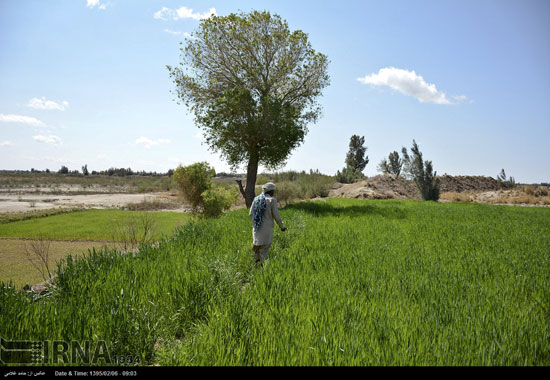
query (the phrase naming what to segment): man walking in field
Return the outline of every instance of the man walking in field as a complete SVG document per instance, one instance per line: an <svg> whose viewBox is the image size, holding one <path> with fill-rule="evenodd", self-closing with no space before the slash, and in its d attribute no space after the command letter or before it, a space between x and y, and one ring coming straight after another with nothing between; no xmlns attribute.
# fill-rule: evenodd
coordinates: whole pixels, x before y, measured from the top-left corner
<svg viewBox="0 0 550 380"><path fill-rule="evenodd" d="M268 258L268 254L273 238L274 219L282 231L286 231L286 227L284 226L278 210L277 200L274 198L275 184L269 182L262 186L263 192L259 196L255 197L249 212L253 223L253 251L255 255L255 261L260 265Z"/></svg>

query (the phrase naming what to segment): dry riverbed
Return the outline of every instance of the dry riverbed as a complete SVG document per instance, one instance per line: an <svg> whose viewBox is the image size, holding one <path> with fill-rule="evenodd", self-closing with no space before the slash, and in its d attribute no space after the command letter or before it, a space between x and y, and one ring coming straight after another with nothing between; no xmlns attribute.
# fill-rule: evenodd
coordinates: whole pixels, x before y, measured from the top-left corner
<svg viewBox="0 0 550 380"><path fill-rule="evenodd" d="M121 192L110 193L98 188L94 192L88 191L84 194L75 189L68 188L63 191L53 191L47 188L42 188L38 191L31 189L20 188L0 191L0 213L14 213L57 208L92 208L101 209L114 208L119 209L134 205L153 205L156 210L165 210L186 212L190 209L182 203L175 194L168 192L144 193L140 194L132 193L119 193Z"/></svg>

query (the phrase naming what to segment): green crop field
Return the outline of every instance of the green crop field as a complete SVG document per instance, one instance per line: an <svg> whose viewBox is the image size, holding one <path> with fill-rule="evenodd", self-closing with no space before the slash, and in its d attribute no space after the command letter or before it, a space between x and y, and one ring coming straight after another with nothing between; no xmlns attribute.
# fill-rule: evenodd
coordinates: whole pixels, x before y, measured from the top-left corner
<svg viewBox="0 0 550 380"><path fill-rule="evenodd" d="M186 213L172 212L132 212L121 210L103 210L91 209L83 211L78 211L0 224L0 237L23 238L32 238L45 237L49 239L74 240L112 240L116 231L116 227L131 223L135 217L138 224L140 217L147 214L154 220L155 228L155 237L172 234L174 228L185 223L190 219L191 215Z"/></svg>
<svg viewBox="0 0 550 380"><path fill-rule="evenodd" d="M40 262L31 249L32 239L44 238L51 240L49 244L48 264L52 269L56 267L56 262L71 254L75 255L84 253L93 248L122 246L119 242L124 239L128 239L128 230L132 228L138 233L144 231L144 221L143 217L148 216L151 227L150 239L156 240L173 234L174 229L190 220L192 216L188 213L168 212L134 212L118 210L97 210L75 211L47 210L43 212L21 214L6 214L0 226L0 281L8 282L12 280L19 290L25 285L35 285L44 281L42 274L27 258L27 252L31 252L31 257L35 263ZM15 220L9 222L9 217Z"/></svg>
<svg viewBox="0 0 550 380"><path fill-rule="evenodd" d="M460 365L549 365L550 357L550 209L466 204L441 204L432 202L331 199L292 205L280 210L288 232L276 231L270 257L264 268L255 268L251 252L251 225L247 210L232 211L219 219L193 220L178 229L172 238L161 240L159 247L143 247L140 253L122 255L107 251L95 251L82 258L69 258L59 270L55 291L48 297L37 299L17 291L7 283L0 288L0 335L6 339L85 341L104 341L112 355L138 357L141 365Z"/></svg>

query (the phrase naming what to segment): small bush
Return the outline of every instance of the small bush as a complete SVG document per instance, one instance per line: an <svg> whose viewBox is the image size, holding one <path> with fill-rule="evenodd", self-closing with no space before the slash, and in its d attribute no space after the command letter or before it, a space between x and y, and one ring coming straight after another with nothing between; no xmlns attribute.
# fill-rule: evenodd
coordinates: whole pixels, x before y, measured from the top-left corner
<svg viewBox="0 0 550 380"><path fill-rule="evenodd" d="M285 206L291 202L295 200L300 198L301 191L299 185L295 182L286 181L284 182L280 182L276 184L275 194L275 198L280 202L284 202Z"/></svg>
<svg viewBox="0 0 550 380"><path fill-rule="evenodd" d="M276 185L275 197L279 200L285 202L285 204L297 199L309 199L319 197L327 197L331 186L335 181L335 177L322 174L317 170L310 170L308 174L304 171L299 172L295 171L290 171L274 173L265 173L259 176L256 183L258 185L256 189L256 196L261 192L261 185L272 180Z"/></svg>
<svg viewBox="0 0 550 380"><path fill-rule="evenodd" d="M333 178L328 176L318 175L312 175L308 176L303 176L296 182L300 188L301 192L300 194L300 198L305 199L309 199L319 197L327 197L331 186L334 182Z"/></svg>
<svg viewBox="0 0 550 380"><path fill-rule="evenodd" d="M536 190L534 191L534 195L538 197L543 196L547 196L549 195L549 191L548 188L542 186L538 186Z"/></svg>
<svg viewBox="0 0 550 380"><path fill-rule="evenodd" d="M514 177L510 177L508 178L507 179L506 174L504 169L502 169L500 173L497 177L497 181L498 181L501 188L506 189L512 189L516 187L516 183Z"/></svg>
<svg viewBox="0 0 550 380"><path fill-rule="evenodd" d="M521 190L526 194L529 195L534 195L535 191L534 190L531 186L522 186Z"/></svg>
<svg viewBox="0 0 550 380"><path fill-rule="evenodd" d="M473 202L474 199L471 194L463 192L447 192L442 195L441 198L449 201L458 202Z"/></svg>
<svg viewBox="0 0 550 380"><path fill-rule="evenodd" d="M271 180L267 175L261 174L259 176L258 174L256 181L256 185L262 185L271 181Z"/></svg>
<svg viewBox="0 0 550 380"><path fill-rule="evenodd" d="M212 183L211 179L215 174L215 170L206 162L200 162L184 167L180 166L174 171L173 178L185 201L189 203L193 209L193 213L199 211L204 206L202 194L206 191L212 189Z"/></svg>
<svg viewBox="0 0 550 380"><path fill-rule="evenodd" d="M336 177L336 181L343 183L349 184L354 183L358 180L365 178L365 177L362 172L354 169L350 167L346 167L341 171L343 172L337 171Z"/></svg>
<svg viewBox="0 0 550 380"><path fill-rule="evenodd" d="M219 217L225 211L226 211L237 201L239 194L238 190L234 187L229 187L217 186L205 191L201 194L203 201L202 215L206 217Z"/></svg>

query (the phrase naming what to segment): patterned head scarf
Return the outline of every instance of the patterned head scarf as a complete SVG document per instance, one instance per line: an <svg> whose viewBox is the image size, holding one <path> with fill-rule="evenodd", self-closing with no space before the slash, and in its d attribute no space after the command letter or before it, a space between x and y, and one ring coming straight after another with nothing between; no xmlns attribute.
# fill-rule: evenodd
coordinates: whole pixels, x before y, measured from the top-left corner
<svg viewBox="0 0 550 380"><path fill-rule="evenodd" d="M263 214L266 208L267 204L265 196L265 193L271 191L275 189L275 183L269 182L262 186L263 193L258 196L254 198L253 205L254 205L253 214L253 223L254 231L256 231L261 227Z"/></svg>
<svg viewBox="0 0 550 380"><path fill-rule="evenodd" d="M263 192L262 194L261 194L254 198L253 205L253 225L254 231L257 231L260 227L262 223L262 217L267 205L265 195Z"/></svg>

